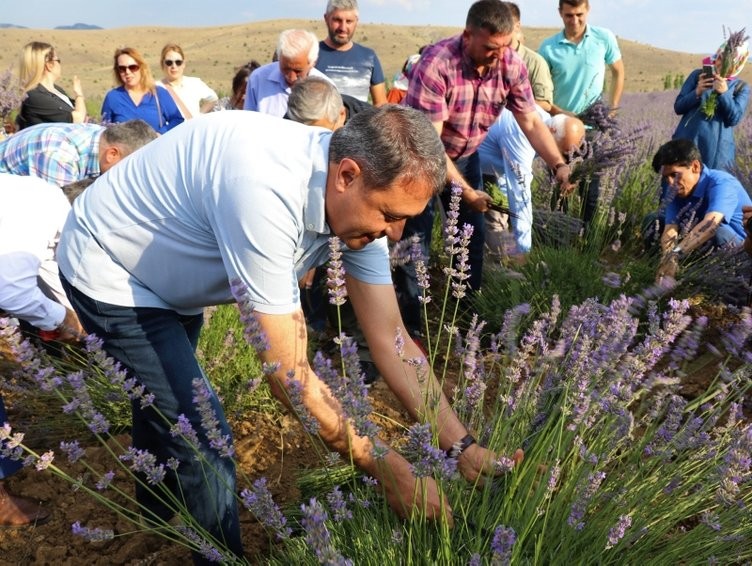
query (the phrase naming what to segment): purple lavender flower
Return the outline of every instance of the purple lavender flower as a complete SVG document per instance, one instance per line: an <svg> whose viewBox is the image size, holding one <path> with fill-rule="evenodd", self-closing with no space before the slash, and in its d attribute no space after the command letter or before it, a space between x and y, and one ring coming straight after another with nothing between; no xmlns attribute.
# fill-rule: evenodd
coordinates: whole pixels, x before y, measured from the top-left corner
<svg viewBox="0 0 752 566"><path fill-rule="evenodd" d="M743 505L744 498L741 485L752 483L752 424L748 424L740 429L735 429L732 433L732 439L718 472L719 476L719 486L716 491L717 499L725 505Z"/></svg>
<svg viewBox="0 0 752 566"><path fill-rule="evenodd" d="M468 561L467 566L481 566L482 563L480 554L478 553L474 553L470 558Z"/></svg>
<svg viewBox="0 0 752 566"><path fill-rule="evenodd" d="M49 450L41 455L37 460L35 466L37 471L42 471L47 469L52 463L54 459L54 454L52 450Z"/></svg>
<svg viewBox="0 0 752 566"><path fill-rule="evenodd" d="M114 539L114 532L112 529L92 528L82 526L78 520L72 524L72 535L79 536L91 542L98 542L110 540Z"/></svg>
<svg viewBox="0 0 752 566"><path fill-rule="evenodd" d="M714 531L718 532L722 530L722 526L719 519L718 514L708 511L705 512L703 512L700 518L700 523L704 524Z"/></svg>
<svg viewBox="0 0 752 566"><path fill-rule="evenodd" d="M180 414L176 422L170 427L170 435L174 438L179 436L184 438L188 443L197 448L200 446L200 441L197 434L190 421L184 414Z"/></svg>
<svg viewBox="0 0 752 566"><path fill-rule="evenodd" d="M102 491L108 488L115 476L115 472L111 470L101 476L101 478L97 481L95 485L96 489Z"/></svg>
<svg viewBox="0 0 752 566"><path fill-rule="evenodd" d="M287 398L296 416L303 426L305 431L313 435L317 435L320 429L317 419L313 416L305 405L303 399L303 387L302 383L291 375L288 375L285 387Z"/></svg>
<svg viewBox="0 0 752 566"><path fill-rule="evenodd" d="M441 449L433 445L432 440L433 436L429 423L419 423L411 426L408 431L407 442L404 452L407 459L412 462L411 468L414 475L419 478L437 476L444 479L451 479L456 476L457 466L457 460L453 458L448 458Z"/></svg>
<svg viewBox="0 0 752 566"><path fill-rule="evenodd" d="M258 352L269 350L268 336L261 330L261 327L254 313L254 307L244 283L238 279L232 279L230 283L231 292L238 305L240 316L240 320L244 328L244 336L249 344Z"/></svg>
<svg viewBox="0 0 752 566"><path fill-rule="evenodd" d="M340 486L335 486L332 491L327 494L327 501L332 512L334 521L339 522L352 519L353 515L351 511L347 507L347 503L339 487Z"/></svg>
<svg viewBox="0 0 752 566"><path fill-rule="evenodd" d="M605 476L605 472L595 472L588 475L587 480L581 483L577 491L577 498L573 504L567 522L572 527L578 531L582 530L585 525L583 519L591 500L594 498Z"/></svg>
<svg viewBox="0 0 752 566"><path fill-rule="evenodd" d="M223 457L228 458L232 458L235 453L230 434L222 434L219 421L216 416L212 402L213 397L211 389L205 379L196 378L192 380L192 386L194 394L193 399L199 413L202 427L209 441L210 447L214 449Z"/></svg>
<svg viewBox="0 0 752 566"><path fill-rule="evenodd" d="M515 531L510 527L500 525L495 528L493 539L491 543L492 555L492 561L493 565L506 566L510 565L513 548L517 538Z"/></svg>
<svg viewBox="0 0 752 566"><path fill-rule="evenodd" d="M602 278L602 282L607 286L613 288L617 288L621 287L622 283L620 274L613 272L607 272Z"/></svg>
<svg viewBox="0 0 752 566"><path fill-rule="evenodd" d="M194 529L181 525L180 525L175 528L179 532L191 542L196 552L202 556L206 561L219 563L225 561L225 559L221 552L212 545L204 538L198 535Z"/></svg>
<svg viewBox="0 0 752 566"><path fill-rule="evenodd" d="M301 522L306 532L305 539L308 545L313 551L320 563L335 566L352 566L353 562L349 559L345 559L334 547L331 540L331 535L326 525L328 518L327 514L323 507L315 498L311 498L308 505L302 503L301 508L303 515Z"/></svg>
<svg viewBox="0 0 752 566"><path fill-rule="evenodd" d="M70 442L60 441L60 447L61 451L65 453L70 463L74 463L84 456L85 456L85 450L81 448L78 441L74 441Z"/></svg>
<svg viewBox="0 0 752 566"><path fill-rule="evenodd" d="M333 341L340 346L340 354L344 368L344 372L338 372L333 369L330 361L318 352L314 357L313 368L316 373L327 385L331 390L333 395L341 404L343 413L347 418L351 419L357 433L363 436L374 437L378 432L378 427L369 419L373 409L368 396L368 389L364 382L364 376L360 368L360 361L357 351L357 344L348 336L341 334Z"/></svg>
<svg viewBox="0 0 752 566"><path fill-rule="evenodd" d="M163 464L157 464L156 457L146 450L137 449L131 446L125 453L120 455L119 459L124 462L130 462L129 466L131 470L144 474L148 483L155 485L159 483L164 479L165 473Z"/></svg>
<svg viewBox="0 0 752 566"><path fill-rule="evenodd" d="M340 239L335 236L329 238L330 261L327 270L327 285L331 304L338 306L342 306L346 301L347 293L345 282L345 270L341 259L342 255Z"/></svg>
<svg viewBox="0 0 752 566"><path fill-rule="evenodd" d="M253 485L251 489L244 489L240 494L241 499L245 507L254 514L261 523L275 533L278 539L286 539L290 537L292 530L286 526L287 520L279 508L274 502L271 494L267 486L266 478L262 477L254 481Z"/></svg>
<svg viewBox="0 0 752 566"><path fill-rule="evenodd" d="M631 515L621 515L615 526L610 529L608 536L608 541L605 548L609 549L615 546L624 537L626 530L632 525L632 519Z"/></svg>

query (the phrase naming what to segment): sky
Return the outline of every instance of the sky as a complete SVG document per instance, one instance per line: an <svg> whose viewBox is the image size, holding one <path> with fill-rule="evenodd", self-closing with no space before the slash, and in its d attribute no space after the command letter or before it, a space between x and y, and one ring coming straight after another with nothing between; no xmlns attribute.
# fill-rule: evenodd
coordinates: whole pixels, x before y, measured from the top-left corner
<svg viewBox="0 0 752 566"><path fill-rule="evenodd" d="M322 17L327 0L181 0L175 3L156 0L65 0L25 0L12 2L12 9L4 10L0 21L33 28L49 28L81 22L108 28L148 25L182 27L198 27L244 23L261 20L289 18L318 19ZM662 48L684 52L708 54L715 51L724 39L724 26L734 32L746 26L752 33L752 0L591 0L590 24L609 28L619 37ZM360 22L409 25L444 25L462 27L471 0L360 0ZM561 27L556 0L516 0L521 9L523 27Z"/></svg>

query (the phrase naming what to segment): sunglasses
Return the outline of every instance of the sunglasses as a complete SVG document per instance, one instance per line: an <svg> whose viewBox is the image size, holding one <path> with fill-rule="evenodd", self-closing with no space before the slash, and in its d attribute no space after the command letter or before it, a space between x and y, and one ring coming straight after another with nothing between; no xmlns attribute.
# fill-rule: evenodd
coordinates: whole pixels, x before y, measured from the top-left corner
<svg viewBox="0 0 752 566"><path fill-rule="evenodd" d="M125 71L131 71L129 72L134 73L140 70L140 65L136 64L132 64L130 65L119 65L118 64L117 69L120 74L127 72Z"/></svg>
<svg viewBox="0 0 752 566"><path fill-rule="evenodd" d="M183 64L183 60L164 60L164 65L172 67L173 65L179 67Z"/></svg>
<svg viewBox="0 0 752 566"><path fill-rule="evenodd" d="M48 62L55 62L62 63L62 62L60 58L53 58L48 60L50 61Z"/></svg>

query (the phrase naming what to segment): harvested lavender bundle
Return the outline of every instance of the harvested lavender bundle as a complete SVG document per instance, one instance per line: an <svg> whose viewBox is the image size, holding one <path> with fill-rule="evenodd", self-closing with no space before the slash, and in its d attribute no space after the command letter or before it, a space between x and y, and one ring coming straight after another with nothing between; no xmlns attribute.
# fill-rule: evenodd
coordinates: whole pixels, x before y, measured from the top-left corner
<svg viewBox="0 0 752 566"><path fill-rule="evenodd" d="M3 122L11 112L19 107L25 95L23 93L17 80L13 75L11 68L0 74L0 118Z"/></svg>
<svg viewBox="0 0 752 566"><path fill-rule="evenodd" d="M617 127L612 127L608 130L595 132L589 140L584 140L580 147L565 155L571 169L570 182L577 183L584 179L589 179L616 166L635 153L639 141L643 136L647 127L638 128L626 133Z"/></svg>
<svg viewBox="0 0 752 566"><path fill-rule="evenodd" d="M747 42L749 38L745 33L745 27L740 30L730 34L726 40L714 55L708 59L708 64L714 64L717 74L729 81L733 81L741 71L745 64L749 56L749 51ZM719 95L717 91L712 90L702 103L701 109L706 118L710 119L714 116L717 105L717 100ZM724 26L724 37L727 29Z"/></svg>

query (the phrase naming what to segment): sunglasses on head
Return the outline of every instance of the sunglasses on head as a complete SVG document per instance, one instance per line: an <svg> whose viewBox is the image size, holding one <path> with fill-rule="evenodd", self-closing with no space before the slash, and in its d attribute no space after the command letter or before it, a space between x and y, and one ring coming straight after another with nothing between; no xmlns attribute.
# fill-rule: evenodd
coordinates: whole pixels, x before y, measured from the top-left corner
<svg viewBox="0 0 752 566"><path fill-rule="evenodd" d="M117 69L119 73L124 73L129 70L132 74L136 72L140 69L140 65L136 64L132 64L130 65L119 65L118 64Z"/></svg>
<svg viewBox="0 0 752 566"><path fill-rule="evenodd" d="M183 64L183 60L169 60L169 59L164 61L165 66L170 66L170 67L174 65L178 67L179 67Z"/></svg>

